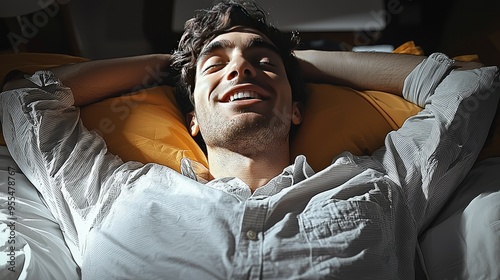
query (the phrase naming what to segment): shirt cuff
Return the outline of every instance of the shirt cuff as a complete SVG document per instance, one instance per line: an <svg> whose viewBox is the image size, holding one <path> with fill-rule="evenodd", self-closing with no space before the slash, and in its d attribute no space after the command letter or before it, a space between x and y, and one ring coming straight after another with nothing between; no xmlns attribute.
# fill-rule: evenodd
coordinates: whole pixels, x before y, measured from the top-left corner
<svg viewBox="0 0 500 280"><path fill-rule="evenodd" d="M435 89L443 79L449 72L454 63L454 60L449 58L443 53L434 53L425 59L418 65L415 68L406 78L404 82L403 93L403 97L407 100L421 107L424 107L429 97L433 94Z"/></svg>
<svg viewBox="0 0 500 280"><path fill-rule="evenodd" d="M64 106L68 107L74 105L74 100L73 96L72 91L61 82L53 72L46 70L36 71L33 75L25 75L25 78L35 84L42 91L37 91L35 95L33 92L23 95L24 104L28 104L38 100L58 100Z"/></svg>
<svg viewBox="0 0 500 280"><path fill-rule="evenodd" d="M53 85L61 85L61 83L59 79L55 76L55 74L50 71L44 70L40 70L42 71L37 71L32 75L25 75L24 77L36 85L41 88Z"/></svg>

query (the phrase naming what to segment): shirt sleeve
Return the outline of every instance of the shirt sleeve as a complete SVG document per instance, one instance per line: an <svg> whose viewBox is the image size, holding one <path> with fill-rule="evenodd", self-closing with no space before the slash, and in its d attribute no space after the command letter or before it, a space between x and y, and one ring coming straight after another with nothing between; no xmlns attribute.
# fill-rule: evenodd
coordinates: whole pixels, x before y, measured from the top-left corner
<svg viewBox="0 0 500 280"><path fill-rule="evenodd" d="M415 68L405 80L403 95L406 99L424 108L420 113L406 120L401 128L388 134L384 146L373 154L374 158L382 163L389 177L401 187L419 230L423 229L437 213L473 165L487 136L499 98L499 83L497 67L484 67L472 70L452 70L453 61L443 54L437 53L431 55Z"/></svg>
<svg viewBox="0 0 500 280"><path fill-rule="evenodd" d="M140 167L140 163L123 163L121 159L108 153L105 143L99 135L86 129L81 122L78 108L73 105L74 100L70 89L66 87L50 71L40 71L27 78L37 87L12 90L0 94L0 114L4 136L9 150L21 170L40 192L47 206L61 227L69 247L78 262L78 256L84 249L83 239L94 224L101 220L120 192L120 188L128 178L124 174L129 170Z"/></svg>

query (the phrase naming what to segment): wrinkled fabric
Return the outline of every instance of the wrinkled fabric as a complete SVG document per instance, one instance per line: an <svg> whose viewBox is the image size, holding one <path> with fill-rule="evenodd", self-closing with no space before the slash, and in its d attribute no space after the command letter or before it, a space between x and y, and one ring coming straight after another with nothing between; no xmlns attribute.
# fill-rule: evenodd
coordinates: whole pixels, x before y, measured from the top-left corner
<svg viewBox="0 0 500 280"><path fill-rule="evenodd" d="M43 202L37 191L20 170L8 152L7 147L0 145L0 280L30 280L53 279L80 279L79 268L73 260L71 254L64 241L59 226Z"/></svg>

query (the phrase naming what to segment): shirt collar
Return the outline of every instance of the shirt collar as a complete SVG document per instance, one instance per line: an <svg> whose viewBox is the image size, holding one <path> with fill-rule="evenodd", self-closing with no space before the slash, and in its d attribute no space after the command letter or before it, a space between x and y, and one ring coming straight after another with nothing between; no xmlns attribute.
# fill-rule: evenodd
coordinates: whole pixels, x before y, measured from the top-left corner
<svg viewBox="0 0 500 280"><path fill-rule="evenodd" d="M249 188L244 182L237 178L227 178L215 179L211 178L208 168L199 162L186 158L182 158L180 169L183 175L199 182L224 191L244 196L269 196L277 193L285 188L298 183L310 177L316 173L314 171L307 162L305 156L300 155L295 158L295 163L287 167L281 173L259 188L252 194L250 193Z"/></svg>

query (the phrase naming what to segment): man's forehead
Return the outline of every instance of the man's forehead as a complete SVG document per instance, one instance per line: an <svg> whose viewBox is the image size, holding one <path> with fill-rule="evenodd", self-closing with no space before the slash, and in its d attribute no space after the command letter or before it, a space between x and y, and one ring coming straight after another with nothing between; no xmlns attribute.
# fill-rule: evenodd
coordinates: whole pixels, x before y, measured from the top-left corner
<svg viewBox="0 0 500 280"><path fill-rule="evenodd" d="M249 27L245 26L234 26L226 30L226 32L223 32L221 35L233 32L250 33L252 33L260 36L270 41L269 38L260 31L254 28Z"/></svg>
<svg viewBox="0 0 500 280"><path fill-rule="evenodd" d="M237 40L244 36L249 38L250 39L251 37L255 38L259 38L263 41L268 43L275 47L274 43L265 35L261 32L253 28L242 26L235 26L233 27L228 29L214 38L206 44L203 46L202 50L204 49L213 42L216 41L223 39L226 40Z"/></svg>

